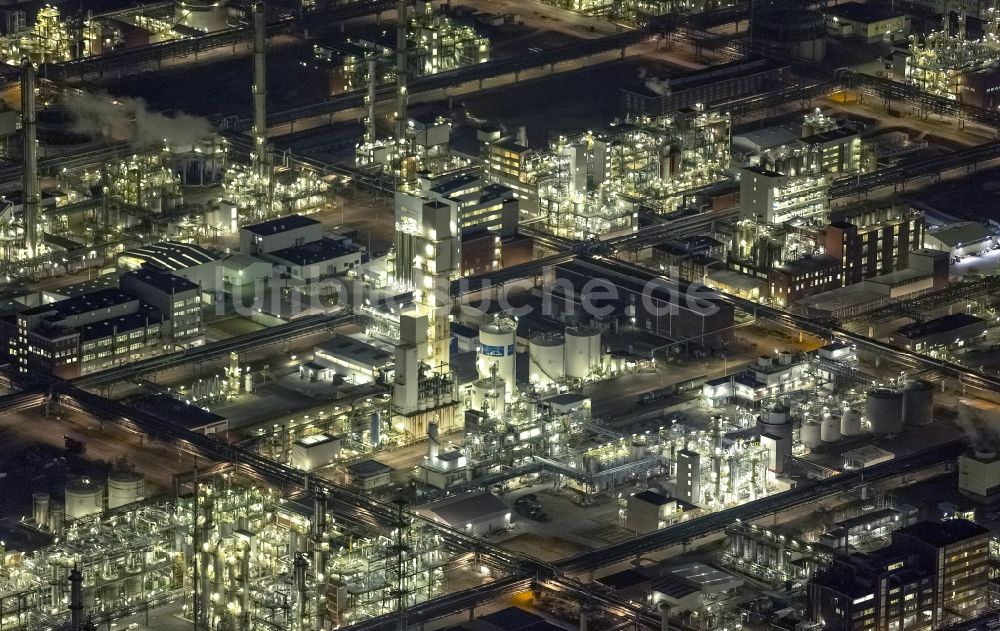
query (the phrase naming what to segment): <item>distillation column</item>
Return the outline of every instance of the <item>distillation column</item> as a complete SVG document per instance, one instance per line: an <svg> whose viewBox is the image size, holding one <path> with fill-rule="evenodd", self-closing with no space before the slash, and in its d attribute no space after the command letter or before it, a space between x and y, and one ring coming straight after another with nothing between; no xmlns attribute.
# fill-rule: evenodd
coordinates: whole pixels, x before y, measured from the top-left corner
<svg viewBox="0 0 1000 631"><path fill-rule="evenodd" d="M260 183L264 190L260 191L256 213L262 218L270 214L273 195L273 166L270 148L267 138L267 115L266 102L267 96L266 73L266 17L264 2L256 2L253 6L253 23L254 27L253 56L254 75L252 89L254 119L253 124L254 150L253 166Z"/></svg>
<svg viewBox="0 0 1000 631"><path fill-rule="evenodd" d="M37 173L36 112L35 87L35 68L29 59L23 58L21 66L21 93L22 116L23 168L22 181L23 199L24 245L27 258L33 258L37 253L37 222L39 206L39 189Z"/></svg>
<svg viewBox="0 0 1000 631"><path fill-rule="evenodd" d="M82 584L83 580L82 573L75 566L70 573L69 578L71 586L70 608L71 618L70 631L83 631L84 626L83 623L83 593Z"/></svg>

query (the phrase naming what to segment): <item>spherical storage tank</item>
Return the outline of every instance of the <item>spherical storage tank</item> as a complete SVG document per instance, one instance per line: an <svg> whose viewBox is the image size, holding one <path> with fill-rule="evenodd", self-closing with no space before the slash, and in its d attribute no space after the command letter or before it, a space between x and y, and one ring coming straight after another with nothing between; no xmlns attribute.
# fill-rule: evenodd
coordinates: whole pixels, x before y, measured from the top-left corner
<svg viewBox="0 0 1000 631"><path fill-rule="evenodd" d="M903 393L898 390L883 388L874 388L867 393L866 415L873 434L897 434L902 431L903 419Z"/></svg>
<svg viewBox="0 0 1000 631"><path fill-rule="evenodd" d="M908 380L905 384L903 390L903 414L904 422L908 425L921 426L930 424L933 420L933 396L934 388L932 384L924 380Z"/></svg>
<svg viewBox="0 0 1000 631"><path fill-rule="evenodd" d="M817 447L821 444L821 425L815 421L811 420L807 420L802 422L800 429L800 442L808 448L813 449Z"/></svg>
<svg viewBox="0 0 1000 631"><path fill-rule="evenodd" d="M840 431L842 436L856 436L861 434L862 425L861 420L861 413L857 409L851 408L844 408L841 412L841 429Z"/></svg>
<svg viewBox="0 0 1000 631"><path fill-rule="evenodd" d="M138 501L145 497L145 482L143 476L137 473L129 471L120 471L109 474L107 493L108 497L108 508L111 509Z"/></svg>
<svg viewBox="0 0 1000 631"><path fill-rule="evenodd" d="M495 364L497 368L497 376L504 381L506 395L512 394L515 382L515 335L516 327L512 320L504 319L499 319L494 323L482 326L479 332L479 351L477 357L477 370L480 378L487 378L492 377L492 368Z"/></svg>
<svg viewBox="0 0 1000 631"><path fill-rule="evenodd" d="M830 411L828 410L823 412L821 424L821 439L823 442L830 443L839 441L841 437L840 426L841 428L841 419L839 411Z"/></svg>
<svg viewBox="0 0 1000 631"><path fill-rule="evenodd" d="M599 368L601 359L601 332L595 329L583 328L567 328L565 332L565 372L566 376L577 379L584 379L593 373Z"/></svg>
<svg viewBox="0 0 1000 631"><path fill-rule="evenodd" d="M66 517L73 519L77 519L85 516L103 511L105 488L104 484L89 478L81 478L67 484L65 490Z"/></svg>
<svg viewBox="0 0 1000 631"><path fill-rule="evenodd" d="M560 335L543 335L533 336L529 342L529 357L530 361L529 378L532 382L546 384L555 382L563 378L565 374L564 362L565 346L565 339Z"/></svg>

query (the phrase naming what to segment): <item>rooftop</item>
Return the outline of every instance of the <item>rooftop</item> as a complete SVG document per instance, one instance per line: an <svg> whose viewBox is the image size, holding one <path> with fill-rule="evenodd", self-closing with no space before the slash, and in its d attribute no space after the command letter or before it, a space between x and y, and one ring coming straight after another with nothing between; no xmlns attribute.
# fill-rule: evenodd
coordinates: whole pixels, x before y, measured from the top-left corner
<svg viewBox="0 0 1000 631"><path fill-rule="evenodd" d="M510 511L507 505L498 497L488 492L481 492L463 495L456 498L451 498L429 505L427 509L452 526L463 526L478 519Z"/></svg>
<svg viewBox="0 0 1000 631"><path fill-rule="evenodd" d="M948 546L970 538L988 535L990 531L982 526L963 519L952 519L939 522L924 521L898 530L896 534L912 537L938 548Z"/></svg>
<svg viewBox="0 0 1000 631"><path fill-rule="evenodd" d="M652 490L647 489L633 495L633 497L637 499L656 506L663 506L669 504L672 500L669 496Z"/></svg>
<svg viewBox="0 0 1000 631"><path fill-rule="evenodd" d="M839 127L834 129L804 137L800 140L804 143L809 144L822 144L839 141L848 138L858 136L857 132L851 129L844 127Z"/></svg>
<svg viewBox="0 0 1000 631"><path fill-rule="evenodd" d="M360 252L359 248L348 244L344 241L323 236L320 240L271 252L271 256L296 265L305 266L321 263Z"/></svg>
<svg viewBox="0 0 1000 631"><path fill-rule="evenodd" d="M158 393L143 397L133 402L132 405L168 423L180 426L190 430L195 431L224 422L225 418L193 404L183 401L165 393Z"/></svg>
<svg viewBox="0 0 1000 631"><path fill-rule="evenodd" d="M645 583L650 581L649 577L633 569L626 569L596 580L597 582L616 590L624 589Z"/></svg>
<svg viewBox="0 0 1000 631"><path fill-rule="evenodd" d="M923 322L916 322L897 329L893 334L913 340L945 333L962 328L979 324L985 324L985 320L973 315L962 313L954 313Z"/></svg>
<svg viewBox="0 0 1000 631"><path fill-rule="evenodd" d="M102 289L29 309L23 312L23 315L40 315L55 312L57 319L65 318L138 300L137 298L126 293L115 287Z"/></svg>
<svg viewBox="0 0 1000 631"><path fill-rule="evenodd" d="M119 260L130 258L136 259L165 271L173 272L194 266L213 262L217 260L218 256L206 249L196 244L171 241L164 241L159 243L128 250L119 255Z"/></svg>
<svg viewBox="0 0 1000 631"><path fill-rule="evenodd" d="M826 13L848 20L864 23L871 23L885 20L902 15L895 11L889 6L871 3L847 2L842 4L826 7Z"/></svg>
<svg viewBox="0 0 1000 631"><path fill-rule="evenodd" d="M171 273L150 268L141 268L122 275L122 280L124 281L129 278L133 278L160 291L172 294L190 291L198 289L198 285L183 277Z"/></svg>
<svg viewBox="0 0 1000 631"><path fill-rule="evenodd" d="M833 268L840 265L840 261L836 258L822 253L821 255L805 256L801 258L786 262L776 268L776 269L789 274L794 275L809 273Z"/></svg>
<svg viewBox="0 0 1000 631"><path fill-rule="evenodd" d="M388 474L392 472L392 468L376 460L370 459L348 465L346 468L349 474L356 477L372 477L378 475Z"/></svg>
<svg viewBox="0 0 1000 631"><path fill-rule="evenodd" d="M949 224L941 228L934 230L928 232L928 235L933 237L948 247L959 247L965 244L975 243L986 240L992 237L991 231L984 225L980 223L971 221L954 223Z"/></svg>
<svg viewBox="0 0 1000 631"><path fill-rule="evenodd" d="M295 214L266 221L256 224L245 226L241 229L263 236L268 236L288 231L320 224L317 220L304 216Z"/></svg>
<svg viewBox="0 0 1000 631"><path fill-rule="evenodd" d="M376 368L381 368L393 363L393 354L343 334L337 333L332 339L317 345L315 349L317 355L325 354L345 359L353 363Z"/></svg>

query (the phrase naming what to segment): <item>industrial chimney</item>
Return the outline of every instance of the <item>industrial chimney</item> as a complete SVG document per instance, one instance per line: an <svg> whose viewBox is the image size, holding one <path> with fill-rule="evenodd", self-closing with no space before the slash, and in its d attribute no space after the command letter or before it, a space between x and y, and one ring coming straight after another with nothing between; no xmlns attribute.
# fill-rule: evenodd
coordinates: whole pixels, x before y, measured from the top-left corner
<svg viewBox="0 0 1000 631"><path fill-rule="evenodd" d="M273 188L273 168L270 149L267 139L267 117L266 102L267 96L266 73L266 15L264 2L253 3L252 9L254 30L253 51L254 78L252 87L253 109L253 130L254 150L253 167L259 179L266 186L266 190L259 196L257 214L262 217L269 214Z"/></svg>
<svg viewBox="0 0 1000 631"><path fill-rule="evenodd" d="M24 243L27 257L32 258L37 255L37 221L40 202L37 172L36 115L35 84L35 67L26 56L21 63L21 85L23 160L23 175L22 179L23 201Z"/></svg>
<svg viewBox="0 0 1000 631"><path fill-rule="evenodd" d="M69 580L71 585L70 602L69 608L71 613L71 622L70 631L83 631L83 598L82 583L83 579L82 574L76 566L70 571Z"/></svg>
<svg viewBox="0 0 1000 631"><path fill-rule="evenodd" d="M399 144L405 142L407 118L407 51L407 37L408 13L407 0L398 0L397 7L397 54L396 71L397 85L395 111L396 118L395 123L396 140Z"/></svg>

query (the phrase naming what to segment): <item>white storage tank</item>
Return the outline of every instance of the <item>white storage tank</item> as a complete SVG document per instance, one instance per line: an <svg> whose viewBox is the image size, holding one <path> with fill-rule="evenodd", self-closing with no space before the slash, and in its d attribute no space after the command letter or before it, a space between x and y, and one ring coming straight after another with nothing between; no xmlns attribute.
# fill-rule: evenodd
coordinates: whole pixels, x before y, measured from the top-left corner
<svg viewBox="0 0 1000 631"><path fill-rule="evenodd" d="M111 509L139 501L145 498L145 480L141 474L130 471L116 471L109 475L107 488L108 508Z"/></svg>
<svg viewBox="0 0 1000 631"><path fill-rule="evenodd" d="M903 393L898 390L886 388L875 388L867 392L866 415L872 431L875 435L898 434L902 431L903 419Z"/></svg>
<svg viewBox="0 0 1000 631"><path fill-rule="evenodd" d="M48 493L44 492L37 492L32 495L33 505L32 518L38 528L48 528L50 508L50 498Z"/></svg>
<svg viewBox="0 0 1000 631"><path fill-rule="evenodd" d="M802 422L800 429L800 442L806 447L813 450L821 444L821 425L813 420L806 420Z"/></svg>
<svg viewBox="0 0 1000 631"><path fill-rule="evenodd" d="M489 378L478 380L472 384L472 387L469 404L471 408L480 411L487 407L490 414L494 414L503 409L504 403L502 394L505 390L505 385L503 379L496 379Z"/></svg>
<svg viewBox="0 0 1000 631"><path fill-rule="evenodd" d="M565 372L566 376L577 379L584 379L598 370L601 362L601 334L599 330L587 328L571 327L565 330Z"/></svg>
<svg viewBox="0 0 1000 631"><path fill-rule="evenodd" d="M821 440L827 443L831 443L839 441L841 437L841 419L839 411L825 410L822 415L821 430Z"/></svg>
<svg viewBox="0 0 1000 631"><path fill-rule="evenodd" d="M903 416L905 424L909 425L920 426L931 424L933 420L933 410L934 386L928 381L916 379L906 381L903 391Z"/></svg>
<svg viewBox="0 0 1000 631"><path fill-rule="evenodd" d="M71 519L78 519L104 510L104 502L105 488L104 484L90 478L80 478L67 484L65 490L65 504L66 516Z"/></svg>
<svg viewBox="0 0 1000 631"><path fill-rule="evenodd" d="M477 356L477 371L481 380L492 376L493 365L497 370L497 376L505 383L505 394L508 399L513 393L515 382L515 364L516 358L515 339L516 325L510 318L498 318L494 323L486 325L480 328L479 335L480 344Z"/></svg>
<svg viewBox="0 0 1000 631"><path fill-rule="evenodd" d="M840 432L842 436L856 436L861 434L862 428L861 412L854 408L844 408L841 412L841 428Z"/></svg>
<svg viewBox="0 0 1000 631"><path fill-rule="evenodd" d="M565 339L560 335L539 334L531 338L529 342L529 378L531 382L545 385L559 381L565 376Z"/></svg>
<svg viewBox="0 0 1000 631"><path fill-rule="evenodd" d="M60 535L63 531L65 520L65 506L61 503L53 502L50 504L49 519L49 524L48 524L50 532L55 535Z"/></svg>

